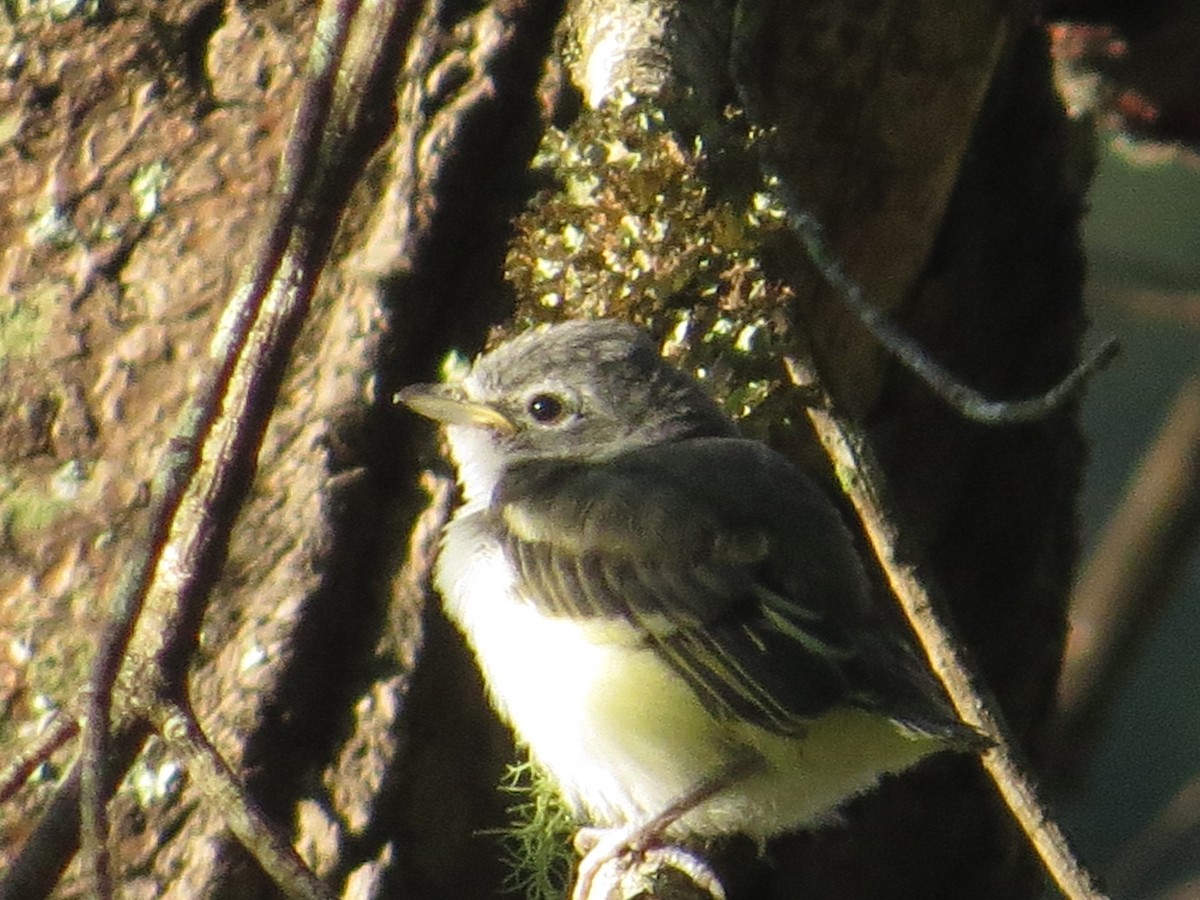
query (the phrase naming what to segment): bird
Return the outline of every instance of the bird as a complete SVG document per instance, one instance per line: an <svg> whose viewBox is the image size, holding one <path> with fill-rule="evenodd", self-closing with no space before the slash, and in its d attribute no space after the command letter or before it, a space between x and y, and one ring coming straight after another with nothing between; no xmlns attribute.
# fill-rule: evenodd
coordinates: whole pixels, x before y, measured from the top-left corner
<svg viewBox="0 0 1200 900"><path fill-rule="evenodd" d="M432 579L447 612L474 652L492 704L544 770L583 829L578 843L586 849L573 895L583 900L603 867L657 845L687 847L737 833L763 844L775 835L834 823L843 804L936 752L976 747L978 734L961 722L900 621L875 595L854 539L833 501L796 464L760 441L746 438L696 379L666 361L647 332L622 320L597 318L535 327L478 356L461 380L404 388L395 399L443 426L462 499L443 532Z"/></svg>

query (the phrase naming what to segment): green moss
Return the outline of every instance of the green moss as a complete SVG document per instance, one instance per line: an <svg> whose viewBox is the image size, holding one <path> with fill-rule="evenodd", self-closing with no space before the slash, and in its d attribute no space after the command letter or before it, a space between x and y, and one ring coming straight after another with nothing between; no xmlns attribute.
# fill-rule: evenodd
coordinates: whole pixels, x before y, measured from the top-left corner
<svg viewBox="0 0 1200 900"><path fill-rule="evenodd" d="M524 896L528 900L563 900L567 895L571 871L575 860L572 841L577 826L569 812L562 803L547 776L533 761L527 761L509 766L502 787L504 791L519 799L509 810L512 824L500 834L510 872L503 887L506 891Z"/></svg>
<svg viewBox="0 0 1200 900"><path fill-rule="evenodd" d="M20 297L8 295L0 297L0 357L27 358L41 354L50 331L52 312L63 298L63 292L57 288L44 285Z"/></svg>
<svg viewBox="0 0 1200 900"><path fill-rule="evenodd" d="M786 380L777 360L791 341L791 290L771 273L772 261L791 241L783 210L758 168L756 142L763 139L731 111L724 122L724 146L710 147L700 137L685 139L668 127L663 113L646 103L628 98L582 114L567 130L549 129L534 162L558 186L541 194L517 221L517 233L507 256L506 275L518 293L517 326L569 318L615 316L641 322L663 342L664 354L706 382L734 417L753 418Z"/></svg>
<svg viewBox="0 0 1200 900"><path fill-rule="evenodd" d="M0 472L0 527L8 534L30 534L42 531L55 522L70 506L67 502L53 496L21 486L7 473Z"/></svg>
<svg viewBox="0 0 1200 900"><path fill-rule="evenodd" d="M47 482L39 482L32 486L20 479L12 472L0 466L0 529L4 534L18 538L43 532L54 525L61 517L75 508L79 493L86 485L90 474L86 465L78 460L70 460L58 469Z"/></svg>

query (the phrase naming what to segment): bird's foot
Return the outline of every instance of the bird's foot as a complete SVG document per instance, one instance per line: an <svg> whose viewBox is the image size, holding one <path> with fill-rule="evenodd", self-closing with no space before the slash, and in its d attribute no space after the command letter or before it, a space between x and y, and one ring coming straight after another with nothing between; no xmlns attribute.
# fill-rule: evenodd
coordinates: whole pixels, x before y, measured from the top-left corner
<svg viewBox="0 0 1200 900"><path fill-rule="evenodd" d="M583 854L572 893L572 900L622 900L627 897L644 896L652 891L654 875L664 869L675 869L688 878L696 887L714 900L726 900L726 894L716 874L708 863L695 853L683 847L660 843L660 823L654 822L611 829L581 828L575 838L576 849Z"/></svg>

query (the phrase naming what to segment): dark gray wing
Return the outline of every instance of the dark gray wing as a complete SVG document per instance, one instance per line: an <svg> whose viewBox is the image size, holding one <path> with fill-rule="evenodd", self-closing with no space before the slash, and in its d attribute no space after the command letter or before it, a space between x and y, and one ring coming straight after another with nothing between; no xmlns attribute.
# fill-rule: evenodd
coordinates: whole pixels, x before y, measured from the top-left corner
<svg viewBox="0 0 1200 900"><path fill-rule="evenodd" d="M548 614L573 617L623 617L691 686L714 714L747 720L781 733L797 733L811 719L832 707L849 705L877 710L922 730L945 731L953 719L937 689L893 633L879 624L852 540L831 503L787 460L755 441L700 437L638 450L599 464L541 461L518 464L505 473L493 499L492 518L528 597Z"/></svg>

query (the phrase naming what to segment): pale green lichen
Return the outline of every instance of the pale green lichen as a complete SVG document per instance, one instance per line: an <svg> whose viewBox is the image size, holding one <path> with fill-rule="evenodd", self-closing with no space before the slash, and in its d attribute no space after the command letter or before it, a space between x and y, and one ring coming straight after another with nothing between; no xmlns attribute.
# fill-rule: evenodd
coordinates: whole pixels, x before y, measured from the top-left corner
<svg viewBox="0 0 1200 900"><path fill-rule="evenodd" d="M88 482L90 475L90 466L82 460L72 459L64 463L53 473L49 484L51 493L54 498L65 502L77 500L81 490Z"/></svg>
<svg viewBox="0 0 1200 900"><path fill-rule="evenodd" d="M62 22L75 18L87 21L97 18L101 11L101 0L4 0L3 7L10 21L15 23L24 18L38 18L54 22Z"/></svg>
<svg viewBox="0 0 1200 900"><path fill-rule="evenodd" d="M100 0L43 0L39 3L29 2L30 9L41 9L53 21L62 22L74 18L80 18L84 20L91 20L98 16L101 8Z"/></svg>
<svg viewBox="0 0 1200 900"><path fill-rule="evenodd" d="M503 889L508 892L521 895L528 900L562 900L566 896L571 872L575 859L571 841L578 826L563 804L545 772L531 760L510 765L501 786L504 791L518 798L518 802L509 808L510 825L499 833L509 871Z"/></svg>
<svg viewBox="0 0 1200 900"><path fill-rule="evenodd" d="M161 195L170 178L169 168L161 161L156 161L139 167L131 178L130 190L134 200L137 218L144 223L156 215L161 205Z"/></svg>
<svg viewBox="0 0 1200 900"><path fill-rule="evenodd" d="M119 790L133 792L141 809L168 806L178 800L187 776L182 766L170 753L164 741L156 736L150 739L126 775Z"/></svg>
<svg viewBox="0 0 1200 900"><path fill-rule="evenodd" d="M84 244L83 238L71 218L69 210L51 199L39 203L34 217L27 230L27 240L31 246L47 246L57 249L67 249Z"/></svg>
<svg viewBox="0 0 1200 900"><path fill-rule="evenodd" d="M8 471L0 469L0 531L16 537L43 532L73 507L71 501L47 492L43 489L32 489L24 485Z"/></svg>
<svg viewBox="0 0 1200 900"><path fill-rule="evenodd" d="M676 363L706 376L715 394L737 418L753 416L785 380L777 360L790 335L790 289L770 272L772 258L790 238L784 210L755 162L754 145L762 137L731 111L726 117L727 147L712 149L700 137L683 139L667 125L665 114L645 102L627 98L584 113L566 130L549 129L534 162L553 177L559 188L542 193L517 221L517 235L509 249L505 273L518 293L517 325L579 317L617 316L641 322L666 341L665 352Z"/></svg>
<svg viewBox="0 0 1200 900"><path fill-rule="evenodd" d="M0 111L0 148L4 147L18 137L24 125L26 115L25 110L18 105L14 105L11 109Z"/></svg>
<svg viewBox="0 0 1200 900"><path fill-rule="evenodd" d="M45 342L50 332L52 312L62 299L62 290L54 287L40 286L19 297L10 295L0 296L0 358L24 358L35 357L43 353Z"/></svg>

